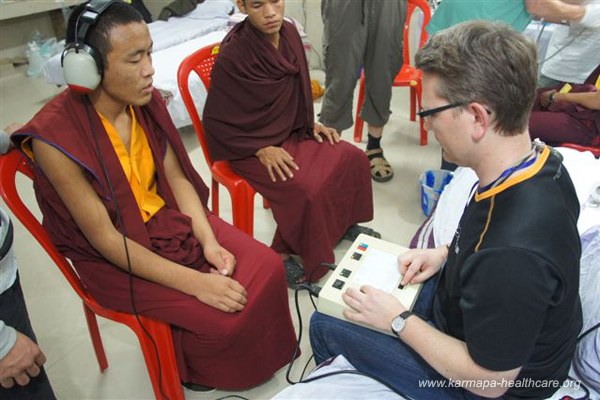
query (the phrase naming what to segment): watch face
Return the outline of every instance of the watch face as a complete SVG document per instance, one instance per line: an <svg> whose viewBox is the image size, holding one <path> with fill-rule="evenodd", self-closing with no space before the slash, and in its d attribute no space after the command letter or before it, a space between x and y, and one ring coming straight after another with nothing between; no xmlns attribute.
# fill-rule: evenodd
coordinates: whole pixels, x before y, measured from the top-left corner
<svg viewBox="0 0 600 400"><path fill-rule="evenodd" d="M406 320L400 316L396 316L392 321L391 328L394 334L398 335L404 327Z"/></svg>

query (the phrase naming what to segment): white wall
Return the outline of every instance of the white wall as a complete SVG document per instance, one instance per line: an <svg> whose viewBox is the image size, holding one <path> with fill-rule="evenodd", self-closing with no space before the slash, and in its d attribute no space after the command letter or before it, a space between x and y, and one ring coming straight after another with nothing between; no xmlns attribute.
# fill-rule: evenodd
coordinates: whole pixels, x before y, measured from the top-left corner
<svg viewBox="0 0 600 400"><path fill-rule="evenodd" d="M322 46L323 26L321 16L321 0L286 0L286 15L294 18L302 24L307 35L313 47L313 51L309 63L312 69L322 69Z"/></svg>
<svg viewBox="0 0 600 400"><path fill-rule="evenodd" d="M60 29L60 32L55 32L54 26L51 15L51 12L41 12L30 15L26 15L13 18L0 20L0 59L4 59L24 55L26 45L30 39L33 32L37 30L46 38L57 36L64 37L64 29ZM173 0L146 0L144 2L154 17L156 17L162 8ZM28 2L53 2L56 0L17 0L25 5ZM0 5L0 13L2 13L4 5ZM11 9L14 8L11 4Z"/></svg>
<svg viewBox="0 0 600 400"><path fill-rule="evenodd" d="M49 13L36 14L0 21L0 59L9 58L24 54L25 45L29 40L34 30L38 31L45 37L50 37L55 36L51 19Z"/></svg>

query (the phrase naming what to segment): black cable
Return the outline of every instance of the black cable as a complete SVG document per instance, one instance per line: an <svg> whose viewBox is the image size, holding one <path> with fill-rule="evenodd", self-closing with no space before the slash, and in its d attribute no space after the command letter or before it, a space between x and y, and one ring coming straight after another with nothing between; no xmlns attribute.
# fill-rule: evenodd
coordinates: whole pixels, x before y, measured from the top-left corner
<svg viewBox="0 0 600 400"><path fill-rule="evenodd" d="M586 336L592 332L600 327L600 322L599 322L587 330L583 333L578 336L577 341L578 342L580 341Z"/></svg>
<svg viewBox="0 0 600 400"><path fill-rule="evenodd" d="M94 120L90 114L88 106L93 107L89 99L86 95L83 100L89 104L84 104L87 117L90 123L95 143L95 153L102 167L104 176L110 190L113 204L115 208L118 225L121 229L127 263L128 278L130 297L133 313L137 321L144 333L150 340L155 351L158 365L159 381L159 389L163 397L168 400L169 398L164 394L162 383L162 371L160 357L157 345L154 339L140 319L135 302L133 284L134 284L130 256L126 236L127 235L126 228L122 220L120 208L103 158L100 154L100 149L98 136Z"/></svg>
<svg viewBox="0 0 600 400"><path fill-rule="evenodd" d="M310 298L315 310L318 311L316 305L313 300L313 296L318 298L321 288L313 285L310 283L305 283L297 286L295 293L295 306L298 318L298 332L299 330L297 344L286 372L286 381L292 385L299 383L307 383L335 375L346 374L352 374L365 376L380 383L395 393L406 399L411 400L412 398L398 391L386 382L378 378L367 373L361 372L357 370L346 370L336 371L303 380L304 375L310 363L314 357L314 353L306 363L302 371L299 382L295 382L290 379L290 373L299 350L302 337L303 324L302 323L302 318L299 306L299 299L298 295L301 290L307 290ZM338 265L331 263L321 263L321 266L327 267L331 270L335 270ZM309 280L310 282L315 270L311 273Z"/></svg>
<svg viewBox="0 0 600 400"><path fill-rule="evenodd" d="M580 398L572 399L575 400L586 400L590 398L590 392L588 388L580 381L570 376L568 376L568 380L569 379L580 384L580 389L581 387L584 392L584 396ZM594 325L578 336L576 341L578 343L582 340L588 335L599 328L600 326L600 322Z"/></svg>
<svg viewBox="0 0 600 400"><path fill-rule="evenodd" d="M541 27L538 34L535 42L537 46L539 46L539 42L541 38L543 32L546 26L546 23L542 21L541 23Z"/></svg>
<svg viewBox="0 0 600 400"><path fill-rule="evenodd" d="M546 62L554 57L562 51L571 44L585 32L585 31L589 28L585 27L579 31L577 35L576 35L570 40L552 54L540 62L538 62L538 67L546 63ZM541 37L541 32L540 35Z"/></svg>
<svg viewBox="0 0 600 400"><path fill-rule="evenodd" d="M307 369L311 362L314 358L314 354L313 353L307 362L306 362L305 366L302 371L300 378L300 383L304 377L304 373L305 374Z"/></svg>
<svg viewBox="0 0 600 400"><path fill-rule="evenodd" d="M302 323L302 318L299 306L299 300L298 295L301 290L309 290L311 287L311 285L301 284L296 287L294 295L295 297L295 306L298 317L298 337L297 344L295 348L286 373L286 381L292 385L298 382L293 382L290 378L290 374L292 367L300 349L300 345L302 337L302 332L303 328Z"/></svg>
<svg viewBox="0 0 600 400"><path fill-rule="evenodd" d="M223 400L227 399L234 398L245 400L249 400L249 399L239 395L233 394L234 395L229 395L222 397L220 397L214 400Z"/></svg>
<svg viewBox="0 0 600 400"><path fill-rule="evenodd" d="M321 288L316 286L311 285L311 287L314 289L310 290L309 291L309 298L313 306L314 310L317 310L317 306L314 300L314 298L318 298Z"/></svg>

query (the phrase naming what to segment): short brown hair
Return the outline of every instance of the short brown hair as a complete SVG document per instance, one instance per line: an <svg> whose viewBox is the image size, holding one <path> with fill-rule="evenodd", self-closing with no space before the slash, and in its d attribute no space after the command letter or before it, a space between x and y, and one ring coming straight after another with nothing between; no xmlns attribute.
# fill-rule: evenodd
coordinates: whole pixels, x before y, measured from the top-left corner
<svg viewBox="0 0 600 400"><path fill-rule="evenodd" d="M527 127L536 92L537 78L537 51L534 44L509 26L502 23L479 21L469 21L439 32L430 38L428 42L415 56L416 66L424 72L438 77L440 83L436 94L452 103L458 102L467 104L474 101L486 105L494 114L494 120L496 127L501 134L508 136L523 132Z"/></svg>

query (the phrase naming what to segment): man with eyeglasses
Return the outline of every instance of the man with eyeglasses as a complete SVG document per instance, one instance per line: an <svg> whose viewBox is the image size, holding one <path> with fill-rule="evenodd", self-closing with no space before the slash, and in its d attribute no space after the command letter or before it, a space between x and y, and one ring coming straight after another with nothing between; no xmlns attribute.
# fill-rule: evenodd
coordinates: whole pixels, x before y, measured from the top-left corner
<svg viewBox="0 0 600 400"><path fill-rule="evenodd" d="M527 125L535 93L537 68L535 45L505 24L477 21L463 23L435 35L416 56L416 66L423 71L423 103L428 107L420 113L426 120L426 127L433 132L448 160L473 169L479 179L467 204L452 242L435 249L411 250L399 258L402 285L425 283L411 313L391 295L367 285L358 290L349 289L342 295L348 307L344 314L347 319L394 334L387 335L317 313L311 319L311 342L317 364L334 355L342 354L360 371L383 381L405 398L472 399L498 397L509 399L550 397L567 377L582 322L581 307L578 292L581 248L576 223L580 208L572 182L558 154L541 143L531 144ZM431 298L433 307L425 312L421 311Z"/></svg>

